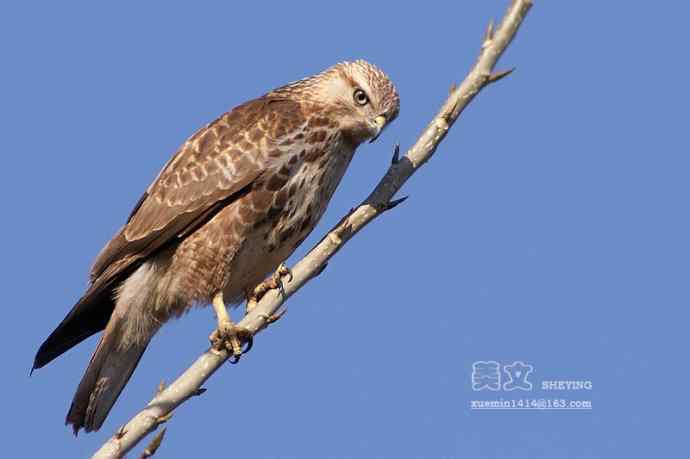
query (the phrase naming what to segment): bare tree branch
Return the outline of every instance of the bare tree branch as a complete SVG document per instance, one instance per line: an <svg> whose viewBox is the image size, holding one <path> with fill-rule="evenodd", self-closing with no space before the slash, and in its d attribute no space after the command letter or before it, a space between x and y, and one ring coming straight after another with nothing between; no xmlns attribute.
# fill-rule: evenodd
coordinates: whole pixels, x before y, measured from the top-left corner
<svg viewBox="0 0 690 459"><path fill-rule="evenodd" d="M292 278L284 283L284 289L282 293L277 289L269 291L249 314L238 324L255 334L267 327L284 302L310 280L322 272L330 258L336 254L348 240L374 219L406 199L391 200L395 194L414 172L428 161L464 109L484 87L508 75L512 70L494 72L495 64L511 42L532 5L532 0L513 0L499 26L495 28L492 22L487 29L476 63L459 87L452 87L450 94L438 113L423 131L416 142L403 157L399 159L399 147L396 146L391 166L376 187L363 203L349 213L301 260L292 269ZM113 436L95 453L94 458L121 458L147 435L168 419L174 409L191 397L204 393L200 386L229 358L227 352L213 352L209 349L199 357L180 377L154 397L152 401Z"/></svg>
<svg viewBox="0 0 690 459"><path fill-rule="evenodd" d="M149 444L144 450L140 456L140 459L147 459L151 457L156 453L162 442L164 438L166 431L165 427L157 433Z"/></svg>

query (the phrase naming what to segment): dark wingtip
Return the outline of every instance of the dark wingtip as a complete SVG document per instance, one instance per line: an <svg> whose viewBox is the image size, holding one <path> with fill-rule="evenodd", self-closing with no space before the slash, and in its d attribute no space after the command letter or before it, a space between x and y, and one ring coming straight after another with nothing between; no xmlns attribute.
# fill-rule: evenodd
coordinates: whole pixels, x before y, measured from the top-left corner
<svg viewBox="0 0 690 459"><path fill-rule="evenodd" d="M43 346L41 346L37 352L34 359L29 375L30 376L33 374L34 370L41 368L46 364L45 357L44 357L42 352Z"/></svg>
<svg viewBox="0 0 690 459"><path fill-rule="evenodd" d="M46 345L45 341L41 346L36 353L30 374L35 370L41 368L47 364L51 360L45 351Z"/></svg>

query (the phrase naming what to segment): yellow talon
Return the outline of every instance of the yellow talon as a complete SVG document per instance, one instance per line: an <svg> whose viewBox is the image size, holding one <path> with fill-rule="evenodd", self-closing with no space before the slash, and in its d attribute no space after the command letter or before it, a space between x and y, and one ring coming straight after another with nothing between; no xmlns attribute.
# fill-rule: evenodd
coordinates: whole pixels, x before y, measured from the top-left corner
<svg viewBox="0 0 690 459"><path fill-rule="evenodd" d="M253 343L253 336L249 330L238 326L231 320L224 303L222 291L214 296L212 303L217 317L218 327L209 337L212 344L212 351L218 354L225 349L232 355L233 362L237 362L242 354L248 352ZM244 342L248 343L246 348L243 352L242 346Z"/></svg>

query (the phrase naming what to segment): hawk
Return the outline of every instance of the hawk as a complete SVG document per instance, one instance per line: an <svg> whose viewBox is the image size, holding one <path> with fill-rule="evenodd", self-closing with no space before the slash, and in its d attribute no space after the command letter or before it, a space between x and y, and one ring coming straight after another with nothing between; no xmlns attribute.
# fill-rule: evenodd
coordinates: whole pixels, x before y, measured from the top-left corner
<svg viewBox="0 0 690 459"><path fill-rule="evenodd" d="M90 272L90 283L84 295L39 348L32 369L40 368L93 334L104 331L76 392L65 421L75 429L98 430L133 372L152 337L166 321L183 314L196 305L213 304L219 326L211 336L214 348L227 347L237 360L250 336L231 321L225 307L249 299L271 272L275 272L309 234L321 218L357 147L366 140L374 140L399 113L399 97L390 79L379 68L363 60L340 63L316 75L288 84L231 110L192 135L171 158L140 199L124 225L99 253Z"/></svg>

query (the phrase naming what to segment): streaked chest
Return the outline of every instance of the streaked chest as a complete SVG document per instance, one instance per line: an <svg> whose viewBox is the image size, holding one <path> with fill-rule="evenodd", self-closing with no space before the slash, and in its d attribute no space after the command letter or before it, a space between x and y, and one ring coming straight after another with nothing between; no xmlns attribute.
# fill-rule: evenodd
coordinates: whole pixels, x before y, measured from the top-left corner
<svg viewBox="0 0 690 459"><path fill-rule="evenodd" d="M245 238L240 249L233 258L229 283L246 288L261 281L292 253L298 247L314 228L324 213L354 154L354 148L337 140L329 148L306 150L294 164L288 179L280 189L275 190L267 211Z"/></svg>
<svg viewBox="0 0 690 459"><path fill-rule="evenodd" d="M287 199L280 212L276 213L268 224L271 228L267 235L267 244L266 249L270 252L278 250L281 256L287 257L307 236L311 232L323 215L354 154L354 149L341 142L336 142L328 149L307 153L286 184Z"/></svg>

